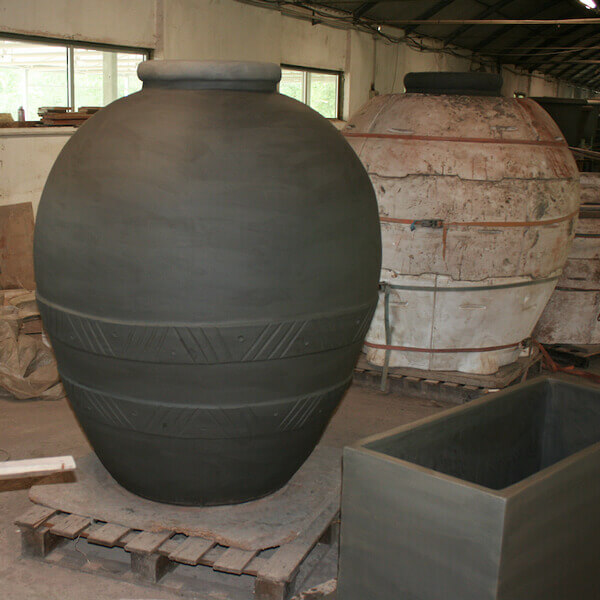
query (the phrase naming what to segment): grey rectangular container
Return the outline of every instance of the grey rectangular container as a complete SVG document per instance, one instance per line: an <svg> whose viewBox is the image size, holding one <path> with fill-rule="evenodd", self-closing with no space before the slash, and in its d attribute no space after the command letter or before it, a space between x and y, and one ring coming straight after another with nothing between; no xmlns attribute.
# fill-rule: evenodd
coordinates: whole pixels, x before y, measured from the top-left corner
<svg viewBox="0 0 600 600"><path fill-rule="evenodd" d="M554 377L537 379L365 440L345 449L343 463L342 518L338 600L600 600L600 388L574 379Z"/></svg>

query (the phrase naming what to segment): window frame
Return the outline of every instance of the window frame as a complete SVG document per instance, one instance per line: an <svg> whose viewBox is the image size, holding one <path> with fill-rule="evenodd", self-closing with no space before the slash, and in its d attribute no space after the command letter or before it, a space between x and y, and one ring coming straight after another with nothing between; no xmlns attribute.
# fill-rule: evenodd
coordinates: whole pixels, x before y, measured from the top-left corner
<svg viewBox="0 0 600 600"><path fill-rule="evenodd" d="M8 40L35 43L58 46L62 47L66 51L67 79L67 104L72 111L75 111L76 100L75 95L75 64L74 55L75 49L88 49L100 51L109 51L126 54L139 54L143 56L144 61L151 59L153 55L153 50L149 48L82 41L14 33L0 31L0 40Z"/></svg>
<svg viewBox="0 0 600 600"><path fill-rule="evenodd" d="M344 72L340 70L334 70L281 63L280 66L282 70L291 70L303 72L303 103L310 107L310 73L333 75L337 77L337 93L336 116L327 118L336 120L340 120L343 113Z"/></svg>

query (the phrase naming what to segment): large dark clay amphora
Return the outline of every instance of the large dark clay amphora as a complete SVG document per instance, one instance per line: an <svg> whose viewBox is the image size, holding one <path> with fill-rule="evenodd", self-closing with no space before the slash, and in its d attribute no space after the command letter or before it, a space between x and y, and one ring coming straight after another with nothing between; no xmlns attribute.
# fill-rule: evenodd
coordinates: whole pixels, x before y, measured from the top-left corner
<svg viewBox="0 0 600 600"><path fill-rule="evenodd" d="M267 495L285 484L310 454L349 383L377 300L381 245L376 201L367 173L349 145L328 121L301 103L275 92L281 74L278 65L240 62L148 61L138 67L143 89L104 108L79 129L60 154L48 178L38 212L35 237L35 262L39 305L71 405L98 457L117 481L132 492L160 502L197 505L241 502Z"/></svg>

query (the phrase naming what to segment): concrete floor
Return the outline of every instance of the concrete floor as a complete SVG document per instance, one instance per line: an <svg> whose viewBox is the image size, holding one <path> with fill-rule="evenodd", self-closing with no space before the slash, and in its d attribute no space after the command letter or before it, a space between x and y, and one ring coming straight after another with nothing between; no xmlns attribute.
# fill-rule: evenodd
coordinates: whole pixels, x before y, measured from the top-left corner
<svg viewBox="0 0 600 600"><path fill-rule="evenodd" d="M142 586L114 581L105 577L80 573L36 561L20 558L20 539L14 520L28 508L28 488L37 481L31 480L0 481L0 599L5 600L95 600L99 598L122 599L173 600L179 596ZM76 459L88 453L90 448L66 401L50 402L17 402L0 399L0 460L72 454ZM341 447L369 435L427 416L450 406L430 401L384 394L354 385L347 394L324 435L323 442L328 445Z"/></svg>

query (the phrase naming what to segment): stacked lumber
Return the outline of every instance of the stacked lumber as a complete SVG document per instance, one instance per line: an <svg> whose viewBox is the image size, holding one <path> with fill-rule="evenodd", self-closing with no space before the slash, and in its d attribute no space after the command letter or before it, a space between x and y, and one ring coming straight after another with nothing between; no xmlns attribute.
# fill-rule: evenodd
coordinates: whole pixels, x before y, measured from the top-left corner
<svg viewBox="0 0 600 600"><path fill-rule="evenodd" d="M87 112L74 112L56 113L48 112L42 116L42 124L48 126L78 126L84 123L84 122L93 115Z"/></svg>

